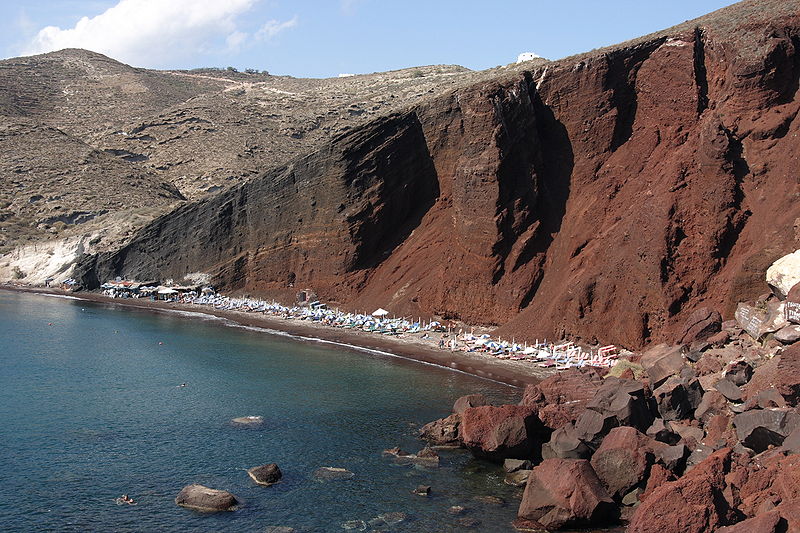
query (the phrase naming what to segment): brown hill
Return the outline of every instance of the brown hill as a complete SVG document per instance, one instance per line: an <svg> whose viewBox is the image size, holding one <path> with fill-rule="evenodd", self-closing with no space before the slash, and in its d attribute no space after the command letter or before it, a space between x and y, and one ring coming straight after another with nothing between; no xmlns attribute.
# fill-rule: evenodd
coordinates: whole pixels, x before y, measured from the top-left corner
<svg viewBox="0 0 800 533"><path fill-rule="evenodd" d="M223 289L289 298L298 287L313 287L322 298L350 307L384 306L396 313L434 315L475 323L502 324L501 333L523 337L573 335L636 347L650 340L673 335L695 306L711 305L730 317L733 302L755 296L769 262L798 247L797 160L797 96L800 62L800 1L746 1L691 22L621 45L554 62L495 72L493 79L420 100L414 105L346 131L319 149L219 194L188 204L154 221L122 249L85 258L80 275L89 287L112 275L175 278L200 270L212 274Z"/></svg>
<svg viewBox="0 0 800 533"><path fill-rule="evenodd" d="M4 186L0 198L0 253L11 250L13 246L50 237L86 234L103 227L101 248L116 246L134 228L168 210L177 199L198 198L223 190L316 147L334 136L382 115L474 80L491 76L490 72L474 72L455 66L431 66L384 73L319 80L214 69L187 71L155 71L130 67L94 52L71 49L47 54L0 61L0 122L4 149L0 154L0 178ZM162 193L169 188L172 202L163 202ZM96 150L91 162L85 158L86 150ZM136 216L131 218L127 208L135 208Z"/></svg>

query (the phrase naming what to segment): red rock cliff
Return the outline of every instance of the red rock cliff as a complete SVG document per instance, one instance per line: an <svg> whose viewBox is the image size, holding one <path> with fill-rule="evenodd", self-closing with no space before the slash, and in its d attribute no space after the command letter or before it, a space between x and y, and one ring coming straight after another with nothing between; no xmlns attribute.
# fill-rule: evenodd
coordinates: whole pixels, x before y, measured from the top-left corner
<svg viewBox="0 0 800 533"><path fill-rule="evenodd" d="M674 334L690 311L702 304L730 316L735 302L761 293L765 268L778 257L799 247L800 227L797 96L800 67L800 0L784 1L746 1L684 25L619 46L560 61L446 95L402 114L383 119L333 141L330 146L221 196L186 206L152 224L124 249L84 261L84 281L90 286L109 275L178 277L193 271L211 271L224 288L268 295L289 295L289 285L313 287L320 296L357 309L380 305L400 314L434 314L475 323L502 324L502 334L533 337L572 335L635 347Z"/></svg>

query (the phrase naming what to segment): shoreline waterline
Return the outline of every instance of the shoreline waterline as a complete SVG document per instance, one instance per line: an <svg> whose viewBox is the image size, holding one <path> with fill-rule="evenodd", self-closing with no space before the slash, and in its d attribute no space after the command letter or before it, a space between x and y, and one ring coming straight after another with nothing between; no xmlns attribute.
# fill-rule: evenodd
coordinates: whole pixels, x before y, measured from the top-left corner
<svg viewBox="0 0 800 533"><path fill-rule="evenodd" d="M118 299L91 292L69 293L54 289L0 285L0 290L71 299L109 305L116 305L148 312L176 315L189 319L218 319L230 322L230 326L255 330L263 334L288 337L303 342L316 342L336 345L341 348L430 365L519 388L536 383L553 373L522 361L505 360L490 358L483 354L437 349L412 338L382 337L355 330L344 330L313 323L239 311L201 308L191 304L134 299Z"/></svg>

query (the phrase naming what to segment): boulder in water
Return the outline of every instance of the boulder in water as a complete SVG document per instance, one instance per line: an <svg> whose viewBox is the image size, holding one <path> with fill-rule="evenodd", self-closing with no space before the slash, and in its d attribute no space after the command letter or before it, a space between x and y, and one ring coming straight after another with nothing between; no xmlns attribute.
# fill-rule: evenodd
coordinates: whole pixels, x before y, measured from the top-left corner
<svg viewBox="0 0 800 533"><path fill-rule="evenodd" d="M248 475L259 485L269 486L278 482L282 478L282 473L277 464L273 463L270 464L254 467L247 470Z"/></svg>
<svg viewBox="0 0 800 533"><path fill-rule="evenodd" d="M175 503L180 506L204 512L232 511L236 509L238 501L234 495L228 491L213 489L197 484L192 484L183 488L175 499Z"/></svg>

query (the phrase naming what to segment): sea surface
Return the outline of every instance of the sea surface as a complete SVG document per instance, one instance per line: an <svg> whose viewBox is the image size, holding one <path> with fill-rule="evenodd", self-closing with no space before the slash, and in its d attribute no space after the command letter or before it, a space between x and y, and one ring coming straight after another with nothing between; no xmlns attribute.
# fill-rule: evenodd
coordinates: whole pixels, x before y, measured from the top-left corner
<svg viewBox="0 0 800 533"><path fill-rule="evenodd" d="M400 466L382 456L382 450L397 446L414 453L424 445L415 436L420 425L446 415L456 397L478 391L498 402L518 402L520 391L502 384L397 358L239 328L224 320L192 318L176 313L155 313L70 299L0 291L0 531L263 531L269 526L289 526L300 532L342 532L351 520L373 521L368 531L469 531L459 520L472 519L475 531L511 531L520 491L504 484L500 467L473 459L463 451L443 452L440 469ZM173 500L182 487L193 482L231 491L243 504L236 512L204 514L178 507ZM276 462L284 474L282 482L270 487L257 486L247 475L246 468ZM343 467L356 474L352 479L320 482L311 473L323 466ZM405 512L407 520L390 527L374 519L388 512ZM262 416L264 421L259 427L241 427L230 422L233 417ZM125 492L139 502L136 506L117 505L114 499ZM418 485L433 486L428 499L410 493ZM447 511L454 504L467 508L466 514L455 515ZM487 495L500 496L506 505L480 500Z"/></svg>

